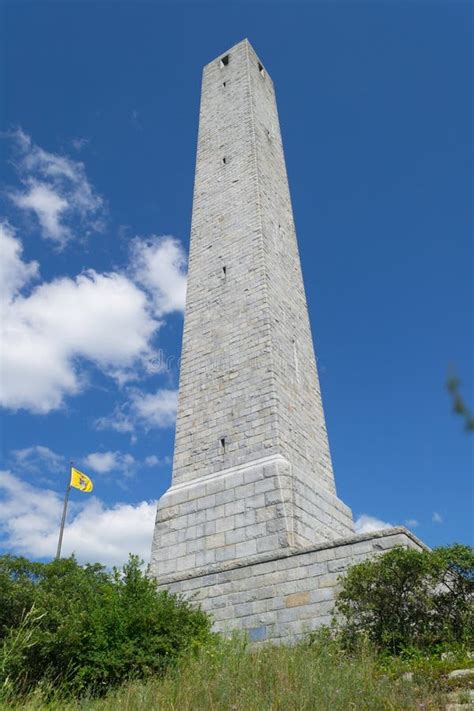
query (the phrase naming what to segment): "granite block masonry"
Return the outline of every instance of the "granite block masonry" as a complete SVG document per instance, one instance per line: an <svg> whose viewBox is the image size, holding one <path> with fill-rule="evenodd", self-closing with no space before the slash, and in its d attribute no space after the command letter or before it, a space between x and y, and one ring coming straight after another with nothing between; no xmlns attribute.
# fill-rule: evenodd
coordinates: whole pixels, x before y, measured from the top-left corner
<svg viewBox="0 0 474 711"><path fill-rule="evenodd" d="M247 628L255 640L279 639L325 621L333 604L335 575L353 560L397 544L423 545L403 528L370 537L355 537L351 510L337 497L304 289L272 78L246 39L207 65L203 73L184 329L172 483L159 502L149 571L161 586L185 593L197 593L202 607L213 614L217 629Z"/></svg>

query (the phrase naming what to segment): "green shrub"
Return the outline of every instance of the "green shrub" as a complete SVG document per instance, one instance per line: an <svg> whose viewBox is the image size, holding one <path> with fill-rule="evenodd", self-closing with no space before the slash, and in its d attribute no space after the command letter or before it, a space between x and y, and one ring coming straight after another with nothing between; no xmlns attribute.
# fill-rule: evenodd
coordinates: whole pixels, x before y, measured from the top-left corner
<svg viewBox="0 0 474 711"><path fill-rule="evenodd" d="M86 690L96 694L129 678L142 678L151 674L161 673L176 662L184 652L199 646L210 639L210 619L200 609L195 609L178 596L156 590L155 583L142 573L138 559L132 556L122 571L108 572L98 564L81 566L72 558L45 564L30 562L25 559L3 556L0 560L0 688L5 693L26 692L40 682L50 681L69 692L82 693Z"/></svg>
<svg viewBox="0 0 474 711"><path fill-rule="evenodd" d="M353 566L342 580L342 588L336 604L337 622L346 646L352 646L364 637L377 646L379 650L397 653L404 649L410 648L423 650L452 645L472 645L474 641L474 550L466 546L455 545L430 551L396 548L379 557Z"/></svg>

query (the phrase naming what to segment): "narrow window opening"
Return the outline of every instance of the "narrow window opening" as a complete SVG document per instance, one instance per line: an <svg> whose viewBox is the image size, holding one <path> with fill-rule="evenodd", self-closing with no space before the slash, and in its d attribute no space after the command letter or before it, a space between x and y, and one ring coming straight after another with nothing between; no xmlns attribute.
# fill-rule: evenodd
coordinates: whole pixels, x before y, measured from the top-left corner
<svg viewBox="0 0 474 711"><path fill-rule="evenodd" d="M225 437L221 437L220 440L221 449L225 454L226 446L226 441Z"/></svg>
<svg viewBox="0 0 474 711"><path fill-rule="evenodd" d="M222 84L223 87L225 88L227 84L227 83L225 80Z"/></svg>
<svg viewBox="0 0 474 711"><path fill-rule="evenodd" d="M222 163L225 164L227 163L227 158L224 156L222 159Z"/></svg>
<svg viewBox="0 0 474 711"><path fill-rule="evenodd" d="M229 55L226 55L220 59L220 67L222 68L228 65L229 61Z"/></svg>
<svg viewBox="0 0 474 711"><path fill-rule="evenodd" d="M265 72L264 68L260 62L258 64L258 68L260 73L263 77L265 76Z"/></svg>
<svg viewBox="0 0 474 711"><path fill-rule="evenodd" d="M223 276L225 277L227 273L227 267L225 266L222 267Z"/></svg>

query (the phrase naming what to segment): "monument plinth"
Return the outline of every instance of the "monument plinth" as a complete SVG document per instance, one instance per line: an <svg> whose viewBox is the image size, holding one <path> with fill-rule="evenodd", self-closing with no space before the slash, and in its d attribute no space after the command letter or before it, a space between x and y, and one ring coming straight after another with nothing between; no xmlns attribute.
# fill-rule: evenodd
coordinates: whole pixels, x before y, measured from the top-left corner
<svg viewBox="0 0 474 711"><path fill-rule="evenodd" d="M357 556L365 556L396 544L421 545L410 533L400 528L374 536L355 537L351 510L337 497L301 270L273 84L268 73L246 39L204 68L201 100L187 290L172 485L159 501L150 567L159 584L175 591L196 593L203 607L214 615L217 628L247 628L255 639L277 639L324 622L333 603L335 575Z"/></svg>

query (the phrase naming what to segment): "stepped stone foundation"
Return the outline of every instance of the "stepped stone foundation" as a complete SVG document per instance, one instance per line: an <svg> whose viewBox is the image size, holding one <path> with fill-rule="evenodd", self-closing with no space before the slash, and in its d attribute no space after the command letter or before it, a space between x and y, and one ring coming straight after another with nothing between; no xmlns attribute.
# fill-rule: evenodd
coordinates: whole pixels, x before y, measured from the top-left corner
<svg viewBox="0 0 474 711"><path fill-rule="evenodd" d="M316 482L311 486L282 456L274 455L188 482L172 486L160 500L156 522L155 537L157 544L152 553L151 566L161 577L223 562L236 561L254 555L284 548L294 548L332 540L337 533L339 537L349 536L353 531L352 516L349 508L324 487L318 487Z"/></svg>
<svg viewBox="0 0 474 711"><path fill-rule="evenodd" d="M159 580L159 586L174 592L183 593L213 615L215 631L227 633L237 630L246 630L253 641L292 642L321 625L330 623L338 587L338 579L349 566L398 546L420 550L427 547L405 528L400 527L335 540L330 544L318 544L294 551L287 549L243 557L237 562L219 563Z"/></svg>

